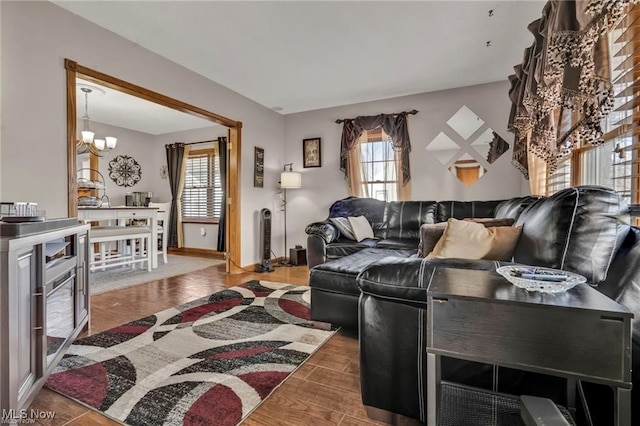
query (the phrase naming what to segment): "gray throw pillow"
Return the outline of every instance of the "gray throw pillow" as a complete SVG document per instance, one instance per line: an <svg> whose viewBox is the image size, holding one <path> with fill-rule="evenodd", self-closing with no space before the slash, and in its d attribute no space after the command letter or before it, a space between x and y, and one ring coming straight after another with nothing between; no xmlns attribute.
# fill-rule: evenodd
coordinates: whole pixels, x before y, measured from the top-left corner
<svg viewBox="0 0 640 426"><path fill-rule="evenodd" d="M334 218L330 218L331 221L338 229L341 235L348 239L355 240L355 238L351 224L348 219L349 218L343 217L338 217Z"/></svg>
<svg viewBox="0 0 640 426"><path fill-rule="evenodd" d="M425 224L421 225L420 230L420 242L418 248L418 256L422 257L426 257L433 249L436 245L439 240L442 236L447 226L447 222L441 222L434 224Z"/></svg>

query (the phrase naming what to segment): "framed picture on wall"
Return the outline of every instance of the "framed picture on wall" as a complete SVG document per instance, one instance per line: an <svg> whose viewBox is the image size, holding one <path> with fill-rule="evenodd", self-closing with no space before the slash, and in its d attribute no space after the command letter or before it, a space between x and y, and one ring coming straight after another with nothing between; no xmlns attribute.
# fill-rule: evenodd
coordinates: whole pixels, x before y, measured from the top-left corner
<svg viewBox="0 0 640 426"><path fill-rule="evenodd" d="M254 147L254 187L263 188L264 184L264 148Z"/></svg>
<svg viewBox="0 0 640 426"><path fill-rule="evenodd" d="M316 167L321 167L321 138L312 138L308 139L303 139L303 168Z"/></svg>

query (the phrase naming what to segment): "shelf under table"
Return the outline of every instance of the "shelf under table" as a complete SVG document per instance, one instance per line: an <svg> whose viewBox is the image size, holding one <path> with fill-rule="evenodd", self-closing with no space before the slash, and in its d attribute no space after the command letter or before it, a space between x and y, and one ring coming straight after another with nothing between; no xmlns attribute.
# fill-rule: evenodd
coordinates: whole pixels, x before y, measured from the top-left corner
<svg viewBox="0 0 640 426"><path fill-rule="evenodd" d="M442 382L439 426L526 426L520 415L520 400L518 396L497 393L447 382ZM571 425L576 425L566 407L558 406L559 410Z"/></svg>

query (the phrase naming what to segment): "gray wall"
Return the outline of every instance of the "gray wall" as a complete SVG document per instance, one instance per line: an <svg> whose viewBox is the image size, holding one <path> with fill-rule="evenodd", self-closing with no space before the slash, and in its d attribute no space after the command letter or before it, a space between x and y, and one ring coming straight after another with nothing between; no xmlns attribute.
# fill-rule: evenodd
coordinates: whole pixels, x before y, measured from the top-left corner
<svg viewBox="0 0 640 426"><path fill-rule="evenodd" d="M426 145L442 131L453 134L446 122L461 106L466 105L485 121L489 126L511 144L513 137L506 129L510 106L508 95L508 82L500 82L409 96L294 114L285 116L285 163L294 162L294 168L303 173L302 189L288 190L287 235L289 248L296 244L306 245L305 225L311 222L325 219L328 214L328 209L334 201L349 196L344 174L339 170L339 151L342 126L335 123L335 119L395 112L417 109L420 113L409 117L409 129L412 146L410 161L412 176L412 200L482 200L499 199L528 194L528 183L510 162L512 151L508 151L488 169L487 174L470 187L466 187L425 149ZM313 137L322 137L322 167L302 169L302 139Z"/></svg>
<svg viewBox="0 0 640 426"><path fill-rule="evenodd" d="M256 212L273 200L273 190L253 189L253 145L263 146L268 153L265 173L266 181L276 182L283 156L284 120L282 116L228 89L48 2L21 2L1 1L2 115L2 156L0 167L2 200L26 200L38 202L50 217L62 217L67 215L66 91L64 58L69 58L83 65L213 112L243 122L243 137L241 174L242 196L241 202L242 246L241 265L256 263L261 258L255 236L259 233ZM281 238L282 230L274 226L273 236L276 241Z"/></svg>

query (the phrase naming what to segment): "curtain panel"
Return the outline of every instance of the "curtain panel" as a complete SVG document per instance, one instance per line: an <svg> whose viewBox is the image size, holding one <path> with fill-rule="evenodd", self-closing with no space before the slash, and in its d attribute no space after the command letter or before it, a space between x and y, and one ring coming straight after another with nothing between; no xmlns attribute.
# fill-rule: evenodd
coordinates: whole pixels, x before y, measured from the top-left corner
<svg viewBox="0 0 640 426"><path fill-rule="evenodd" d="M227 137L219 137L217 143L218 147L220 171L220 176L222 191L221 209L218 226L217 252L226 252L226 227L227 193Z"/></svg>
<svg viewBox="0 0 640 426"><path fill-rule="evenodd" d="M185 152L186 145L183 143L166 144L165 146L169 181L172 197L169 226L168 227L168 234L164 237L168 237L168 247L178 247L178 222L179 224L178 216L181 215L181 209L179 209L179 200L181 193L181 181L183 166L186 157Z"/></svg>
<svg viewBox="0 0 640 426"><path fill-rule="evenodd" d="M603 134L601 123L611 109L613 98L608 49L608 33L622 17L627 6L640 0L551 0L544 5L541 18L531 23L528 27L534 38L532 45L525 50L522 63L514 66L514 74L509 77L511 85L509 95L512 104L508 128L515 135L512 162L528 179L530 174L529 165L537 163L528 159L529 154L541 158L552 172L556 167L558 159L566 157L575 146L601 143Z"/></svg>
<svg viewBox="0 0 640 426"><path fill-rule="evenodd" d="M386 134L390 136L395 150L401 152L402 156L401 166L402 186L408 184L411 179L409 160L409 154L411 151L411 146L408 128L407 119L408 113L404 112L399 114L382 114L375 116L361 116L354 119L349 119L344 121L341 141L340 162L340 168L345 174L346 180L351 181L350 172L347 160L351 151L359 145L358 141L364 131L369 131L382 128Z"/></svg>

